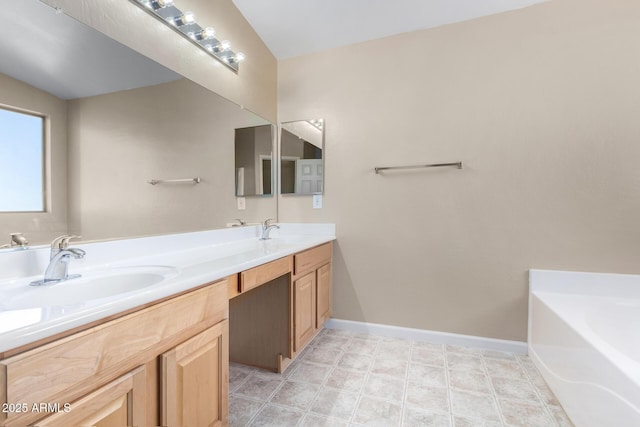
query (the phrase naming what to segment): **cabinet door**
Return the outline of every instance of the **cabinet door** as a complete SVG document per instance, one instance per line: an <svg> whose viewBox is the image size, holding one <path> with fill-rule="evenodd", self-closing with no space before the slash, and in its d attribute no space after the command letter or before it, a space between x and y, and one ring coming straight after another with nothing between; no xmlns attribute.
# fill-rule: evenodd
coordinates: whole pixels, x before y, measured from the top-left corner
<svg viewBox="0 0 640 427"><path fill-rule="evenodd" d="M161 356L162 406L162 425L176 427L207 426L226 426L228 419L228 319L206 330L174 348Z"/></svg>
<svg viewBox="0 0 640 427"><path fill-rule="evenodd" d="M80 399L70 404L67 413L62 405L58 412L34 424L36 426L56 427L76 426L113 427L132 426L143 426L147 424L146 413L146 373L144 365Z"/></svg>
<svg viewBox="0 0 640 427"><path fill-rule="evenodd" d="M317 270L317 314L316 321L317 319L316 327L321 328L331 315L331 264L326 264Z"/></svg>
<svg viewBox="0 0 640 427"><path fill-rule="evenodd" d="M305 344L314 336L316 329L316 272L314 271L298 279L294 283L294 351L300 351Z"/></svg>

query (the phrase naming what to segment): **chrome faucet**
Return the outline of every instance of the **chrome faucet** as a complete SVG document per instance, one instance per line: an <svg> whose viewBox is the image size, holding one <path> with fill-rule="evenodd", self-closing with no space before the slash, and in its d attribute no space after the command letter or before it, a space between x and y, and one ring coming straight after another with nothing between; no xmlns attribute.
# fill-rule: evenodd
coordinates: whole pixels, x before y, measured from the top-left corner
<svg viewBox="0 0 640 427"><path fill-rule="evenodd" d="M53 240L51 247L50 261L48 266L45 271L43 280L34 281L29 285L37 286L56 283L80 277L79 274L68 275L68 269L71 258L79 259L83 258L86 254L84 250L77 248L69 248L69 241L74 238L78 238L81 236L69 235L63 235Z"/></svg>
<svg viewBox="0 0 640 427"><path fill-rule="evenodd" d="M15 247L19 247L25 249L28 247L29 243L27 239L21 234L23 233L10 233L10 244L8 244L0 246L0 248Z"/></svg>
<svg viewBox="0 0 640 427"><path fill-rule="evenodd" d="M270 224L270 222L274 220L272 219L266 219L262 225L262 235L260 239L261 240L266 240L270 239L269 235L271 230L275 228L277 229L281 228L278 225L274 224Z"/></svg>

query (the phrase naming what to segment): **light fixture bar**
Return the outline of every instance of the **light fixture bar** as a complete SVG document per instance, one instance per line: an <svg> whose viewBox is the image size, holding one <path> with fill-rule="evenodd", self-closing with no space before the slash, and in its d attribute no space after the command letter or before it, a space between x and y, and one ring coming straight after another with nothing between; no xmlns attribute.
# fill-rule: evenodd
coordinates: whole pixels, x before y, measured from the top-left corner
<svg viewBox="0 0 640 427"><path fill-rule="evenodd" d="M183 11L177 8L173 0L129 0L185 37L191 42L232 70L237 73L239 69L239 63L245 59L245 55L240 52L234 52L231 48L230 42L226 40L222 40L212 27L203 27L199 25L193 12L187 11Z"/></svg>

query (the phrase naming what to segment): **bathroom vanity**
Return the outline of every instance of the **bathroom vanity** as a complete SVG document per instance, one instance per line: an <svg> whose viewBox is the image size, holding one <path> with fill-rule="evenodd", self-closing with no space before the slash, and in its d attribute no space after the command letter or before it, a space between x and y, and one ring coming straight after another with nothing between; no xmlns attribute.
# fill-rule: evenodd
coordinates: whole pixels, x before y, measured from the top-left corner
<svg viewBox="0 0 640 427"><path fill-rule="evenodd" d="M333 232L315 234L301 225L292 225L288 231L307 233L299 235L288 234L284 223L281 232L268 241L259 241L255 227L128 240L130 245L145 247L151 252L127 261L128 266L172 263L178 272L158 284L85 304L40 308L40 318L32 323L9 325L7 321L18 312L36 308L11 310L12 281L0 280L0 291L4 305L0 307L0 426L44 425L49 426L86 425L116 426L131 425L226 425L228 413L228 359L279 371L284 370L322 326L331 313L331 263ZM77 265L77 273L98 268L125 268L114 264L113 249L122 245L121 241L82 245L89 261L95 255L94 265ZM167 253L162 246L189 242L194 246Z"/></svg>

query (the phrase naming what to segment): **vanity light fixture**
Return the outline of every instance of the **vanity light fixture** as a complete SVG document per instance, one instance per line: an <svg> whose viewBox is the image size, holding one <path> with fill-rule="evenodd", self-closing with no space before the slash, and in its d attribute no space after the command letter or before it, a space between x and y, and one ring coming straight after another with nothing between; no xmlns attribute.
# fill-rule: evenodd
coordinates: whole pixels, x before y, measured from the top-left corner
<svg viewBox="0 0 640 427"><path fill-rule="evenodd" d="M206 52L237 73L239 68L239 63L245 59L245 55L240 52L235 52L231 50L229 41L225 40L220 40L213 27L202 27L196 22L196 18L193 12L180 10L174 3L174 0L129 0L160 20L198 46Z"/></svg>

